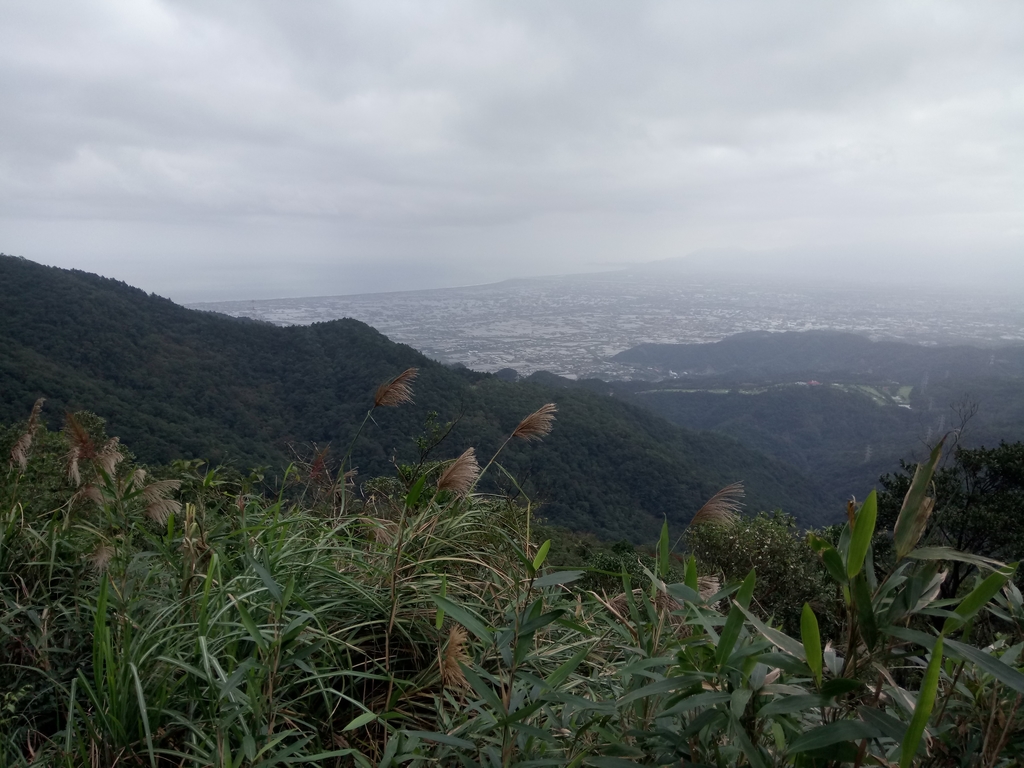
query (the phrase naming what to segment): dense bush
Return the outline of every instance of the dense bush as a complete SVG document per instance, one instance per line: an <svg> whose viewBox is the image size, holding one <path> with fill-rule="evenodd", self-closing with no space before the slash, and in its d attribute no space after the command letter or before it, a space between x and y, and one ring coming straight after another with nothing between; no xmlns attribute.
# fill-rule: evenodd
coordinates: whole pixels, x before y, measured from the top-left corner
<svg viewBox="0 0 1024 768"><path fill-rule="evenodd" d="M779 511L741 518L727 525L695 525L688 528L685 539L688 549L695 555L701 572L720 573L724 583L742 580L751 570L756 570L759 578L751 600L758 612L777 621L787 633L799 633L802 605L809 603L821 621L823 633L831 638L839 628L839 605L841 598L837 585L830 579L822 562L804 541L792 516Z"/></svg>

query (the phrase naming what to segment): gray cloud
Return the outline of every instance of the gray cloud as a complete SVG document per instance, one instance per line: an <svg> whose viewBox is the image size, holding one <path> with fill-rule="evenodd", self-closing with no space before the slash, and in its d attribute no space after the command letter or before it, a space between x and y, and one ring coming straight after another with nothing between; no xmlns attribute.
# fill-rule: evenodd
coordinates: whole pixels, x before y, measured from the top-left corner
<svg viewBox="0 0 1024 768"><path fill-rule="evenodd" d="M935 271L949 270L967 254L998 266L1018 257L1024 237L1024 6L1012 3L608 2L362 2L358 3L182 2L12 2L0 4L0 87L5 105L0 131L0 250L47 262L99 271L183 300L354 292L477 282L518 275L577 271L672 257L702 248L817 249L823 261L848 257L851 247L940 256Z"/></svg>

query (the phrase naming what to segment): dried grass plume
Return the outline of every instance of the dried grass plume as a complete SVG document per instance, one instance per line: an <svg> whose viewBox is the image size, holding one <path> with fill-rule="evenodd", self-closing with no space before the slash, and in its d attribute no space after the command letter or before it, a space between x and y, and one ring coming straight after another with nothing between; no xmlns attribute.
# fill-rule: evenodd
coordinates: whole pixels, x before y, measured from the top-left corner
<svg viewBox="0 0 1024 768"><path fill-rule="evenodd" d="M171 514L178 515L181 511L181 503L171 498L170 494L180 487L180 481L170 479L154 481L142 489L141 496L146 505L146 514L153 520L161 525L165 525Z"/></svg>
<svg viewBox="0 0 1024 768"><path fill-rule="evenodd" d="M19 467L20 472L24 473L27 468L28 454L39 425L39 415L46 398L38 398L32 409L26 430L17 440L11 450L9 463L12 468L16 463Z"/></svg>
<svg viewBox="0 0 1024 768"><path fill-rule="evenodd" d="M511 436L531 440L540 440L551 432L557 409L555 403L548 403L523 419L513 432Z"/></svg>
<svg viewBox="0 0 1024 768"><path fill-rule="evenodd" d="M444 469L437 483L437 489L450 491L459 496L465 495L472 488L480 474L480 467L475 455L475 449L470 447Z"/></svg>
<svg viewBox="0 0 1024 768"><path fill-rule="evenodd" d="M439 655L440 672L443 686L448 689L466 689L470 686L459 664L468 664L469 658L466 649L468 635L466 630L461 626L453 625L450 631L448 641L443 655Z"/></svg>
<svg viewBox="0 0 1024 768"><path fill-rule="evenodd" d="M393 407L413 402L411 384L418 375L418 369L414 367L404 371L394 378L378 387L374 400L374 407Z"/></svg>
<svg viewBox="0 0 1024 768"><path fill-rule="evenodd" d="M736 523L743 505L742 500L745 493L742 482L737 482L723 488L714 495L699 509L690 522L691 526L710 524L731 526Z"/></svg>

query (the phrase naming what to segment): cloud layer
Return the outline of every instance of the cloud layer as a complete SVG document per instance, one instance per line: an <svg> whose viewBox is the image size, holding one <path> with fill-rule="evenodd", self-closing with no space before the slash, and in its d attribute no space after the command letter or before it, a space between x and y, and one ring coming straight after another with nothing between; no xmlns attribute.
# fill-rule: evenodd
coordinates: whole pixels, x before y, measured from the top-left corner
<svg viewBox="0 0 1024 768"><path fill-rule="evenodd" d="M823 262L852 247L918 255L937 253L939 271L969 257L1008 265L1024 246L1024 5L1015 3L605 2L163 2L148 0L16 3L0 4L0 83L6 117L0 123L0 250L55 264L99 271L184 300L340 293L471 283L519 275L578 271L677 256L702 248L817 249Z"/></svg>

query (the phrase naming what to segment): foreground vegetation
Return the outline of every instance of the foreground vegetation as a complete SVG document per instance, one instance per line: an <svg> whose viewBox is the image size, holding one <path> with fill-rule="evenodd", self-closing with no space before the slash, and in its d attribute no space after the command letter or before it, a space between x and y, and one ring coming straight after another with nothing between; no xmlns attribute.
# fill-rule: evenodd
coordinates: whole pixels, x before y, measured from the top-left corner
<svg viewBox="0 0 1024 768"><path fill-rule="evenodd" d="M634 765L963 765L1010 766L1024 760L1023 608L1012 565L939 546L920 546L934 503L931 487L942 444L910 479L891 536L876 536L876 494L851 507L846 525L808 535L797 574L782 558L797 551L785 517L738 518L736 488L724 490L698 512L683 539L699 557L676 554L667 522L651 555L589 553L589 568L550 568L557 545L538 541L529 501L479 493L482 473L504 474L502 448L482 470L471 448L452 461L398 466L397 476L355 487L347 470L350 450L335 464L322 452L288 471L286 485L269 494L259 475L243 476L188 460L148 473L89 415L73 416L59 434L41 426L39 403L30 421L7 435L10 457L0 509L0 763L7 765L271 766L276 765L588 765L606 768ZM553 428L554 408L547 405L519 422L504 444L540 441ZM387 419L376 410L408 401L412 374L407 371L379 389L365 425ZM738 578L715 560L738 540L760 543L743 554L761 559ZM779 579L813 578L818 599L771 599ZM953 597L939 595L951 565L971 574Z"/></svg>

